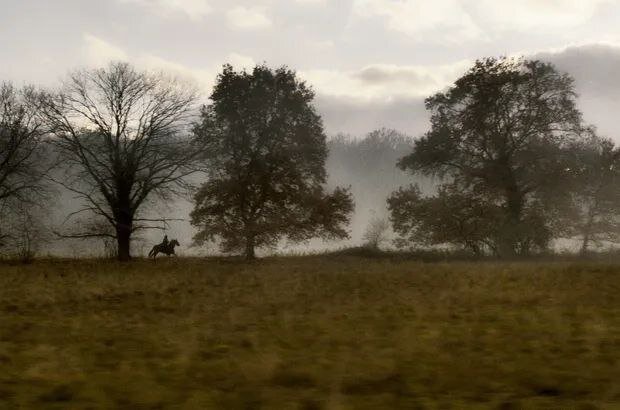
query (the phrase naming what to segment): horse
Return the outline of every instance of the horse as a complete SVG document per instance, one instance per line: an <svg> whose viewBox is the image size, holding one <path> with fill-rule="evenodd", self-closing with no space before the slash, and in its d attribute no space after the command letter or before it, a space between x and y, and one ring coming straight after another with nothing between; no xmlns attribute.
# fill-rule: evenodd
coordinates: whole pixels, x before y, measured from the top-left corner
<svg viewBox="0 0 620 410"><path fill-rule="evenodd" d="M167 245L162 244L158 244L154 245L151 251L149 252L148 257L155 259L158 253L162 253L168 255L168 256L172 255L176 255L175 252L175 247L180 245L176 239L172 239Z"/></svg>

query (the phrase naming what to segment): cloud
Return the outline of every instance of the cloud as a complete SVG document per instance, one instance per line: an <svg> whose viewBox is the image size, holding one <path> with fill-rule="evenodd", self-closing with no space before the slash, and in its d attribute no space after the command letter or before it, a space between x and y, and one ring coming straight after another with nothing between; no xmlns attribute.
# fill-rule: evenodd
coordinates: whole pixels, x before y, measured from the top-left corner
<svg viewBox="0 0 620 410"><path fill-rule="evenodd" d="M376 64L353 71L322 71L300 72L300 76L308 81L317 91L316 105L324 120L326 131L330 134L342 132L360 135L380 127L394 128L414 136L420 135L429 128L428 114L425 110L423 101L425 97L451 84L470 67L471 62L463 61L443 66L404 66ZM601 134L614 139L620 143L620 127L612 113L620 112L620 62L620 46L608 44L588 44L568 47L550 52L525 53L527 58L536 58L554 63L559 70L570 74L575 80L575 86L579 96L577 102L586 123L595 125Z"/></svg>
<svg viewBox="0 0 620 410"><path fill-rule="evenodd" d="M365 100L355 100L345 97L318 95L315 101L315 105L323 120L325 129L328 135L335 135L339 133L344 133L356 136L362 136L369 132L383 127L395 129L413 136L419 136L430 127L429 118L424 105L424 99L420 97L398 97L389 101Z"/></svg>
<svg viewBox="0 0 620 410"><path fill-rule="evenodd" d="M496 29L519 30L540 29L544 30L575 27L589 21L600 8L605 4L614 2L610 0L523 0L507 2L502 2L495 0L470 1L469 13L476 16L479 20L481 25L489 25Z"/></svg>
<svg viewBox="0 0 620 410"><path fill-rule="evenodd" d="M326 131L331 135L341 132L349 133L359 136L381 127L394 128L413 136L419 136L430 127L428 114L424 107L424 97L431 94L434 90L427 94L414 92L409 94L394 92L394 88L398 88L398 84L409 83L414 84L430 72L443 71L439 78L443 78L443 87L451 85L471 64L465 61L453 64L454 69L433 67L417 67L374 65L350 72L333 73L326 85L338 86L336 92L323 89L320 82L316 83L317 96L315 102L317 109L323 118ZM620 128L614 115L609 113L620 112L620 78L617 74L620 70L620 46L605 44L591 44L569 47L551 52L529 53L525 58L534 58L552 62L561 71L569 73L575 80L575 86L579 96L577 100L578 106L583 113L585 122L596 126L601 134L611 138L620 144ZM368 98L363 92L357 93L347 86L365 89L368 82L372 84L370 88L381 86L382 92L375 94L374 98ZM376 66L389 68L376 71ZM398 79L392 78L389 72L393 72ZM358 83L351 79L357 77ZM338 85L338 81L346 83Z"/></svg>
<svg viewBox="0 0 620 410"><path fill-rule="evenodd" d="M238 6L231 9L226 13L228 22L231 27L242 30L259 30L268 28L272 26L272 22L261 10L254 8L249 8L241 6Z"/></svg>
<svg viewBox="0 0 620 410"><path fill-rule="evenodd" d="M327 3L328 0L295 0L295 2L299 4L310 5L314 5L323 4Z"/></svg>
<svg viewBox="0 0 620 410"><path fill-rule="evenodd" d="M577 87L588 96L597 95L606 98L620 98L620 79L617 74L620 70L620 47L606 44L588 44L590 45L572 46L557 51L536 53L533 57L554 63L560 70L565 71L575 78Z"/></svg>
<svg viewBox="0 0 620 410"><path fill-rule="evenodd" d="M100 38L86 32L83 36L84 45L83 52L88 65L99 66L104 65L111 61L118 60L127 60L128 57L124 50L111 44Z"/></svg>
<svg viewBox="0 0 620 410"><path fill-rule="evenodd" d="M403 0L398 1L392 0L353 0L353 16L364 19L377 17L385 20L388 29L416 38L421 42L427 42L432 41L446 43L457 43L482 38L483 32L474 22L464 8L462 2L457 0L441 0L425 1Z"/></svg>
<svg viewBox="0 0 620 410"><path fill-rule="evenodd" d="M133 63L138 67L155 70L160 70L180 77L197 84L205 98L211 94L216 81L217 75L221 72L223 64L231 64L236 70L245 69L251 69L255 64L254 60L250 57L233 52L224 57L219 64L213 64L204 68L200 68L190 67L158 56L147 54L139 55Z"/></svg>
<svg viewBox="0 0 620 410"><path fill-rule="evenodd" d="M347 71L327 70L315 70L299 73L300 77L308 81L317 91L316 106L324 119L326 131L331 134L345 132L361 135L371 130L385 126L395 128L417 135L426 127L427 121L423 100L427 93L433 92L447 84L448 79L458 76L461 67L467 63L463 62L450 66L402 66L382 64L369 65L358 70ZM193 82L199 86L205 99L211 92L222 64L230 63L237 69L250 69L256 64L254 58L235 52L231 52L212 65L202 68L196 68L149 53L130 54L121 48L105 40L89 34L84 34L85 55L90 65L97 66L105 65L111 60L125 60L142 69L159 70Z"/></svg>
<svg viewBox="0 0 620 410"><path fill-rule="evenodd" d="M238 69L251 69L255 64L254 59L248 56L233 52L223 57L219 62L203 68L195 68L155 55L147 53L140 53L131 56L121 48L90 34L84 34L84 54L88 65L97 67L106 65L111 61L118 60L127 61L142 69L162 71L168 73L197 84L205 96L210 95L218 74L221 70L223 64L227 63Z"/></svg>
<svg viewBox="0 0 620 410"><path fill-rule="evenodd" d="M375 64L366 66L358 70L347 71L329 70L307 70L299 72L300 76L311 84L317 92L322 95L341 97L346 97L359 100L376 100L389 101L395 98L423 97L439 91L451 83L468 68L471 62L465 60L446 65L412 66L403 66L387 64Z"/></svg>
<svg viewBox="0 0 620 410"><path fill-rule="evenodd" d="M193 20L200 20L212 12L212 8L207 0L118 0L125 3L135 3L148 8L161 15L166 16L172 13L180 13Z"/></svg>
<svg viewBox="0 0 620 410"><path fill-rule="evenodd" d="M308 47L312 48L313 50L320 51L324 51L329 50L334 48L336 44L333 40L308 40L306 43Z"/></svg>
<svg viewBox="0 0 620 410"><path fill-rule="evenodd" d="M614 114L620 111L620 78L618 74L620 70L620 47L606 44L592 44L568 47L563 50L552 52L535 53L532 57L553 63L559 70L569 73L575 80L575 86L579 95L578 104L583 113L585 122L593 124L598 128L601 134L620 142L620 127Z"/></svg>
<svg viewBox="0 0 620 410"><path fill-rule="evenodd" d="M369 85L397 83L402 83L409 84L413 86L425 86L431 84L436 84L436 79L432 77L427 70L415 67L381 64L375 64L364 68L353 75Z"/></svg>
<svg viewBox="0 0 620 410"><path fill-rule="evenodd" d="M193 83L197 84L204 95L209 95L214 85L217 72L214 67L207 69L198 69L189 67L166 59L161 57L149 54L144 54L137 57L132 63L141 68L146 69L160 71L167 73L186 80Z"/></svg>
<svg viewBox="0 0 620 410"><path fill-rule="evenodd" d="M347 70L329 69L314 69L298 70L299 76L310 84L317 93L316 105L324 119L327 131L332 134L338 132L348 132L360 134L382 126L397 128L413 135L418 135L426 128L427 120L423 104L424 98L449 86L468 69L472 62L468 59L449 64L405 65L378 63ZM620 70L620 47L612 44L589 44L542 52L525 52L526 56L552 61L560 70L570 73L575 79L577 91L580 95L578 103L584 114L584 120L597 126L602 134L620 140L620 129L612 113L620 111L620 78L617 74ZM82 37L82 50L79 61L92 66L102 66L113 60L126 60L143 69L162 70L193 81L199 86L205 99L210 93L223 63L230 63L237 69L251 69L255 64L254 58L234 51L212 58L209 65L196 66L150 53L131 53L106 39L86 32Z"/></svg>
<svg viewBox="0 0 620 410"><path fill-rule="evenodd" d="M236 69L242 69L251 70L256 64L253 58L233 52L228 54L226 60L227 63L232 65Z"/></svg>
<svg viewBox="0 0 620 410"><path fill-rule="evenodd" d="M604 4L617 3L617 0L529 0L509 1L487 0L435 0L431 1L409 0L353 0L353 13L355 17L362 19L378 18L384 20L387 28L414 38L421 42L437 42L447 44L464 43L475 40L489 40L502 31L525 31L548 32L560 29L570 29L588 22Z"/></svg>

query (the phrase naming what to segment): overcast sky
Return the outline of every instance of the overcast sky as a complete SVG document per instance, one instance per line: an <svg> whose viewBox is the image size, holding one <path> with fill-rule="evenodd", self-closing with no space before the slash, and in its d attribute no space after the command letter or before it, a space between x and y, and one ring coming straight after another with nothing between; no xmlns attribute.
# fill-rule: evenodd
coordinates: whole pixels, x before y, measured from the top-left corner
<svg viewBox="0 0 620 410"><path fill-rule="evenodd" d="M620 0L252 0L0 0L0 79L54 86L69 69L84 66L100 66L111 60L127 60L143 68L168 70L194 79L207 95L222 64L231 62L236 68L249 67L260 61L273 66L287 64L316 89L318 110L323 116L328 134L342 132L360 135L382 126L395 128L416 136L425 130L427 119L422 102L424 97L449 85L477 58L486 56L515 55L535 56L550 60L575 76L586 120L598 126L602 133L620 140L616 118L620 109Z"/></svg>

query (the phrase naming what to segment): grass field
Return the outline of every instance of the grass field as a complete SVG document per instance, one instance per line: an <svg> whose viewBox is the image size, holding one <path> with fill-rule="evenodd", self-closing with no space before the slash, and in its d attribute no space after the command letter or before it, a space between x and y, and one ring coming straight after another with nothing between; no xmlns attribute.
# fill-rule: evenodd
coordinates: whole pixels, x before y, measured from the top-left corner
<svg viewBox="0 0 620 410"><path fill-rule="evenodd" d="M593 263L424 263L404 260L333 256L264 259L252 264L228 260L166 259L156 262L138 261L125 265L103 261L49 261L26 265L0 265L0 408L238 409L435 409L495 408L620 409L620 265Z"/></svg>

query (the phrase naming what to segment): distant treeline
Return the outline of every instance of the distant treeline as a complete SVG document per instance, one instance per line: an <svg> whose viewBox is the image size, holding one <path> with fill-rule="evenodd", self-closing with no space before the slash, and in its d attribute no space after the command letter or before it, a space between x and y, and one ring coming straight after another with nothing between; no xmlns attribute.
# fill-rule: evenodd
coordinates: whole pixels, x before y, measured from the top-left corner
<svg viewBox="0 0 620 410"><path fill-rule="evenodd" d="M598 136L594 128L586 124L576 106L577 97L571 76L544 62L505 58L480 60L448 89L426 99L432 123L428 132L416 140L388 128L375 131L360 139L342 135L327 139L319 113L313 107L314 91L290 69L259 65L250 71L238 71L224 65L207 105L198 107L199 92L191 85L162 73L142 72L125 63L113 63L102 69L72 71L56 91L2 83L0 90L0 253L29 260L50 241L102 239L110 255L129 261L136 233L165 228L171 221L155 210L160 203L174 204L176 198L191 198L193 209L188 216L195 229L194 245L215 244L223 253L240 253L254 259L257 250L275 249L280 243L305 243L314 237L332 241L349 238L352 225L367 247L444 248L463 250L479 255L506 257L546 252L556 239L579 239L582 252L620 240L620 152L611 140ZM58 206L58 191L79 205L67 212L61 224L51 218Z"/></svg>

